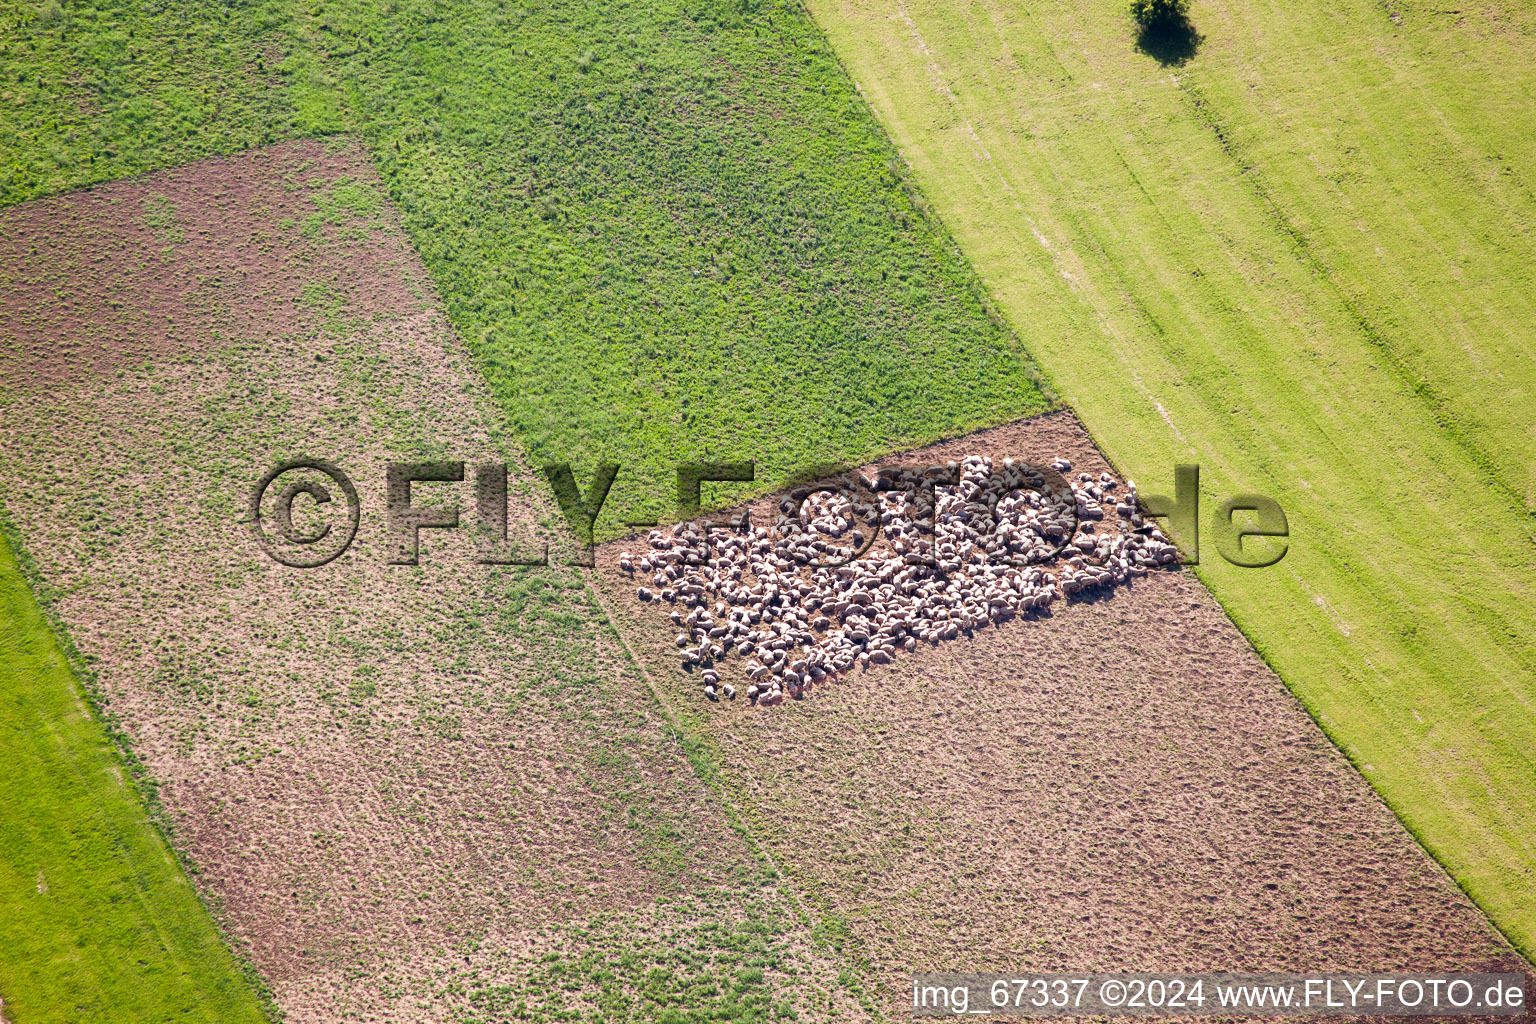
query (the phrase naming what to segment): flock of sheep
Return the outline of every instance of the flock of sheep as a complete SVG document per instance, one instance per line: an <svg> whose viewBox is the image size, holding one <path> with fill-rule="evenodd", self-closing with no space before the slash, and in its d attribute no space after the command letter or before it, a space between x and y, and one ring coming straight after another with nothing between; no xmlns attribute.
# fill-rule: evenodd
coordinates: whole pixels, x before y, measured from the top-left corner
<svg viewBox="0 0 1536 1024"><path fill-rule="evenodd" d="M793 491L781 501L774 530L753 526L748 514L724 524L691 521L648 533L650 549L637 558L627 551L619 556L620 569L643 579L640 600L670 602L683 666L697 666L708 698L735 698L737 687L722 680L720 666L732 650L745 659L745 697L761 705L801 697L859 667L890 662L898 654L1043 608L1064 597L1126 583L1134 576L1176 561L1177 549L1137 508L1134 482L1122 487L1108 472L1069 479L1070 461L1055 458L1049 471L1007 458L996 468L990 458L970 456L943 466L881 470L872 478L851 474Z"/></svg>

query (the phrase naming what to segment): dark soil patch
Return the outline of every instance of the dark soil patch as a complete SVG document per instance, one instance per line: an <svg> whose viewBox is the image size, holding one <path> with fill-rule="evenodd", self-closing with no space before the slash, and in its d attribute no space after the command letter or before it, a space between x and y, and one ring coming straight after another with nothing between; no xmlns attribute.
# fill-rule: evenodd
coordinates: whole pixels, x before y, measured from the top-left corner
<svg viewBox="0 0 1536 1024"><path fill-rule="evenodd" d="M348 202L327 191L339 181L372 181L374 172L352 144L304 140L237 154L137 180L114 182L9 209L0 218L0 381L11 387L46 388L64 382L108 375L149 358L197 353L233 331L270 339L316 321L316 306L344 300L354 318L389 311L397 314L423 305L421 266L401 234L384 230L382 221L356 220L349 232L322 231L328 216L316 198Z"/></svg>

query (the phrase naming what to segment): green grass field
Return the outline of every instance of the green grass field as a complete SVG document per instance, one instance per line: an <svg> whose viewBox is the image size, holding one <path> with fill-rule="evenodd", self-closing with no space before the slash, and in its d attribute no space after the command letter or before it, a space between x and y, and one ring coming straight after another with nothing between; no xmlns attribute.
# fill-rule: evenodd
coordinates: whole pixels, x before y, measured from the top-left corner
<svg viewBox="0 0 1536 1024"><path fill-rule="evenodd" d="M92 716L66 660L35 603L4 538L0 536L0 731L5 752L4 799L0 801L0 912L6 942L0 948L0 991L8 1021L254 1022L266 1019L259 1003L160 834L148 820L125 763L109 741L103 725Z"/></svg>
<svg viewBox="0 0 1536 1024"><path fill-rule="evenodd" d="M6 204L315 132L285 86L282 64L292 48L293 25L287 0L245 0L229 4L193 0L172 4L125 0L86 4L0 0L0 206Z"/></svg>
<svg viewBox="0 0 1536 1024"><path fill-rule="evenodd" d="M1149 493L1171 492L1174 462L1202 464L1205 523L1219 497L1248 490L1272 494L1290 514L1290 554L1273 569L1240 569L1222 562L1207 539L1200 573L1251 639L1399 815L1528 957L1536 950L1536 643L1535 477L1536 367L1531 345L1536 216L1532 13L1484 2L1448 14L1407 2L1338 4L1196 2L1191 19L1202 37L1192 59L1167 67L1142 48L1119 0L1077 5L812 0L813 11L1024 342L1111 457Z"/></svg>
<svg viewBox="0 0 1536 1024"><path fill-rule="evenodd" d="M362 134L449 309L535 463L570 460L584 487L593 464L609 458L623 466L598 530L616 536L628 518L672 514L678 461L757 459L758 486L718 491L719 500L764 487L809 465L869 456L1044 410L1047 404L1016 341L987 311L974 275L903 184L895 151L799 5L780 3L550 3L513 9L496 2L379 5L345 0L317 6L302 16L300 37L307 65L293 78L315 97L333 89L336 126Z"/></svg>
<svg viewBox="0 0 1536 1024"><path fill-rule="evenodd" d="M1119 0L1077 5L809 0L822 29L784 2L531 5L260 1L242 5L0 3L0 205L295 136L354 130L364 138L457 326L533 460L624 464L599 530L672 511L671 466L686 459L758 459L758 484L712 491L717 500L764 489L806 464L860 459L1042 411L1059 392L1144 494L1169 490L1175 461L1201 463L1207 516L1220 495L1257 490L1278 498L1291 516L1292 550L1276 568L1246 571L1221 563L1208 539L1200 572L1245 632L1416 834L1528 956L1536 952L1536 546L1536 357L1532 353L1536 14L1482 0L1451 13L1406 1L1196 3L1197 52L1174 67L1139 49ZM260 1008L134 794L6 553L0 568L8 762L0 824L5 921L20 923L0 961L0 994L14 1019L259 1019Z"/></svg>

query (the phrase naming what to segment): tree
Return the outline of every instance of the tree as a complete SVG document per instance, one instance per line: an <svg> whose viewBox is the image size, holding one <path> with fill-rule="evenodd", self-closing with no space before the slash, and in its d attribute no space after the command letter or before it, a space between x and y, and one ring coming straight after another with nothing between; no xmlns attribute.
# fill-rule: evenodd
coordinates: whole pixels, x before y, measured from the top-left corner
<svg viewBox="0 0 1536 1024"><path fill-rule="evenodd" d="M1129 7L1131 14L1138 24L1144 27L1179 24L1187 21L1188 0L1130 0Z"/></svg>

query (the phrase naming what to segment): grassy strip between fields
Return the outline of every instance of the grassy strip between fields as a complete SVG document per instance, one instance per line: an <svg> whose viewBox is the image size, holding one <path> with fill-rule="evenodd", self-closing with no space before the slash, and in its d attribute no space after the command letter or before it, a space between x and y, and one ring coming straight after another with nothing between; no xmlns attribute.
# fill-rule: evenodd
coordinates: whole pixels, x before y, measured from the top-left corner
<svg viewBox="0 0 1536 1024"><path fill-rule="evenodd" d="M9 1021L210 1022L264 1021L260 1003L161 835L151 822L103 725L95 719L20 571L5 537L0 536L0 746L5 752L5 798L0 801L0 913L6 939L0 946L0 994Z"/></svg>
<svg viewBox="0 0 1536 1024"><path fill-rule="evenodd" d="M1526 492L1536 374L1530 354L1532 151L1515 126L1531 123L1531 89L1506 89L1494 65L1529 83L1532 35L1505 23L1520 16L1484 2L1455 22L1407 3L1196 2L1196 38L1140 48L1120 0L1062 7L996 0L960 7L931 0L811 0L812 9L1026 345L1113 460L1149 494L1170 493L1175 462L1202 464L1204 554L1199 571L1241 628L1415 834L1528 957L1536 947L1536 671L1536 554ZM1239 569L1218 559L1207 531L1218 499L1253 490L1276 497L1291 517L1290 553L1273 569Z"/></svg>

